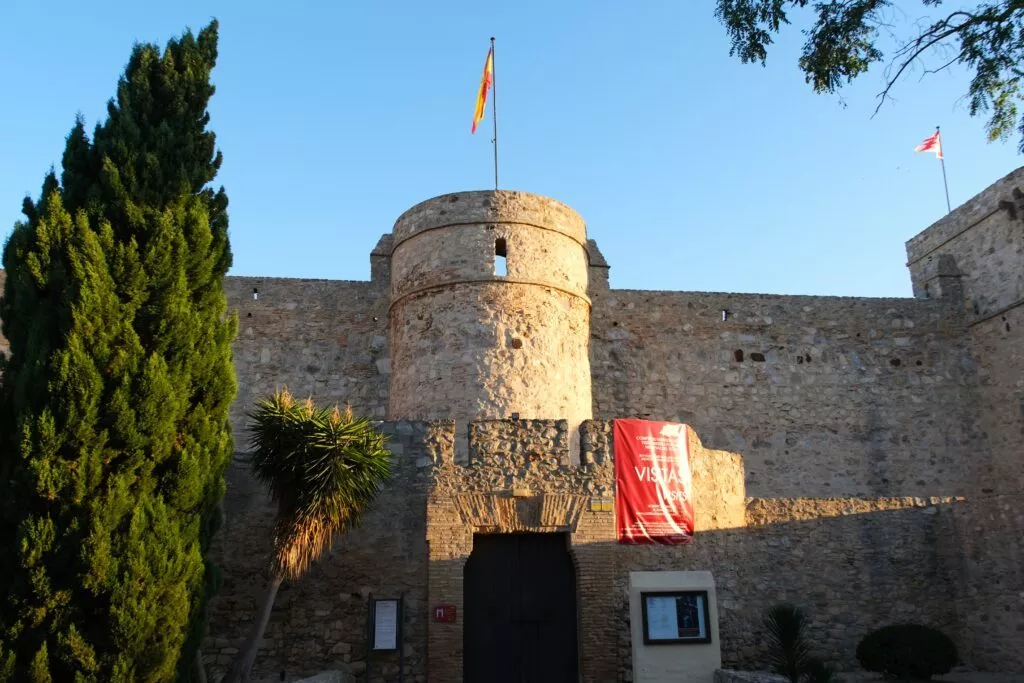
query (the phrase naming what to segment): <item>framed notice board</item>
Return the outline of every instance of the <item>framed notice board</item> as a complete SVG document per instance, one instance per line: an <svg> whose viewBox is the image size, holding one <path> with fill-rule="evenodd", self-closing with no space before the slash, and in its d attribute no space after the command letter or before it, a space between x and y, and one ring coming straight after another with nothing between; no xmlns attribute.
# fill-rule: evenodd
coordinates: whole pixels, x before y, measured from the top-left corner
<svg viewBox="0 0 1024 683"><path fill-rule="evenodd" d="M370 597L370 633L371 649L380 652L394 651L400 648L402 629L402 622L403 600L399 598L378 599Z"/></svg>
<svg viewBox="0 0 1024 683"><path fill-rule="evenodd" d="M641 592L643 639L644 645L673 644L706 644L711 642L711 631L708 592L701 590L683 591Z"/></svg>

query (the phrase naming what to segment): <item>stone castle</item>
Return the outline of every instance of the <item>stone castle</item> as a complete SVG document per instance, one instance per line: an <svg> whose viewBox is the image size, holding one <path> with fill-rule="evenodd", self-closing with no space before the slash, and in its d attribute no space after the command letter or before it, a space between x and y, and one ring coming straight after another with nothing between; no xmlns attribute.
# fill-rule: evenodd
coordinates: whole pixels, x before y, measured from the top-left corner
<svg viewBox="0 0 1024 683"><path fill-rule="evenodd" d="M358 529L345 536L306 578L281 589L255 670L285 680L333 667L347 668L369 681L628 681L634 678L629 576L637 571L706 570L714 576L722 661L727 667L764 668L761 619L767 607L787 600L807 609L815 654L841 666L854 666L856 642L878 626L907 621L935 626L954 638L964 663L980 669L1024 672L1024 167L1005 177L906 243L914 298L862 298L621 290L609 289L607 264L576 212L552 199L509 191L464 192L429 199L403 214L370 254L370 282L229 277L226 292L241 325L234 352L240 392L232 414L237 447L215 553L225 570L203 654L214 669L224 669L245 638L265 583L273 510L246 470L244 415L258 397L282 387L380 419L395 457L394 478ZM696 528L694 543L684 547L619 545L615 533L612 419L629 417L691 424ZM403 597L402 641L394 652L368 651L368 597ZM507 610L509 624L500 639L481 625Z"/></svg>

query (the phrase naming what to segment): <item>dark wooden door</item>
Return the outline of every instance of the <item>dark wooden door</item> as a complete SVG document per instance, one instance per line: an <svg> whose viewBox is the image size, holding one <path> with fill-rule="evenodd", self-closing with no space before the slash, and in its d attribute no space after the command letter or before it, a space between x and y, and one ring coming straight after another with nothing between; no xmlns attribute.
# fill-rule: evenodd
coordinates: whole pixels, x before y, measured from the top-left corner
<svg viewBox="0 0 1024 683"><path fill-rule="evenodd" d="M509 534L505 535L478 535L474 537L474 549L464 569L464 683L578 683L578 665L575 571L568 551L567 538L561 534Z"/></svg>

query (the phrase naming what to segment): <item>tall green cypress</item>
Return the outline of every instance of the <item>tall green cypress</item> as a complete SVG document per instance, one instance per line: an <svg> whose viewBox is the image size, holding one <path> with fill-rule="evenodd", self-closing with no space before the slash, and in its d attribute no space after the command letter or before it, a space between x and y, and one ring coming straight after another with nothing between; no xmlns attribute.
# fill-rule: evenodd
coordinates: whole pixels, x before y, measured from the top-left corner
<svg viewBox="0 0 1024 683"><path fill-rule="evenodd" d="M187 676L194 662L214 573L204 560L215 526L232 444L227 412L236 390L231 350L238 323L228 314L222 281L231 263L226 193L210 188L221 163L206 108L214 90L209 78L217 57L217 22L194 35L189 31L163 49L151 44L135 45L104 120L90 137L79 119L68 137L60 176L47 175L39 202L28 201L2 255L7 278L0 314L11 355L0 363L0 677L34 681L165 681Z"/></svg>

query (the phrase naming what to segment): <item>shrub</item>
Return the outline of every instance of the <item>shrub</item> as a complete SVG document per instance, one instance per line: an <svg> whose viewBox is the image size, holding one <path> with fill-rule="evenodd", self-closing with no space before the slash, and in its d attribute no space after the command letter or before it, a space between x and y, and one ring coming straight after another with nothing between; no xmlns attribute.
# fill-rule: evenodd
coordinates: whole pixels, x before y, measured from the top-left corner
<svg viewBox="0 0 1024 683"><path fill-rule="evenodd" d="M804 672L803 683L841 683L842 679L838 675L834 668L820 660L816 659L810 659L804 667Z"/></svg>
<svg viewBox="0 0 1024 683"><path fill-rule="evenodd" d="M807 617L800 608L790 604L780 604L769 609L765 619L765 625L767 630L768 660L772 671L788 678L793 683L798 683L810 659L809 648L804 632Z"/></svg>
<svg viewBox="0 0 1024 683"><path fill-rule="evenodd" d="M858 645L856 655L861 666L866 670L906 679L930 680L931 676L948 673L958 661L955 645L951 639L936 629L916 624L899 624L884 627L867 635Z"/></svg>

